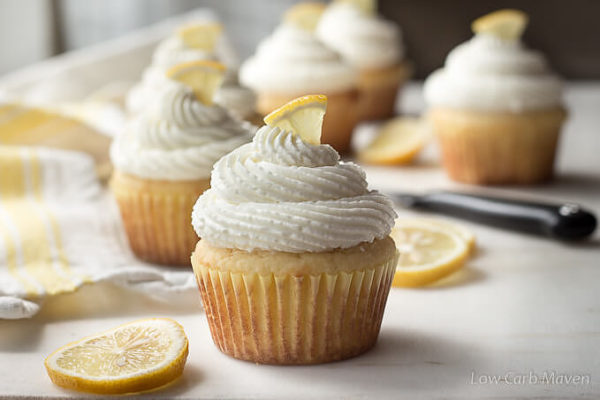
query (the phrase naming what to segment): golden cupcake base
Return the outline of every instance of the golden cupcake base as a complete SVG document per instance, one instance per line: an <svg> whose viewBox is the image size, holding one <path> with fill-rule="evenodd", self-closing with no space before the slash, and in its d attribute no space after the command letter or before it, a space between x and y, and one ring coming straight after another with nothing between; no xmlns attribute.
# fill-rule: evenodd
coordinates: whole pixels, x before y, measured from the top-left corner
<svg viewBox="0 0 600 400"><path fill-rule="evenodd" d="M373 347L378 336L389 291L396 267L397 257L395 246L385 243L387 258L385 262L367 266L360 262L355 269L330 268L327 272L315 273L309 265L304 272L287 270L283 273L265 272L259 267L257 271L245 272L232 271L204 264L200 242L192 257L193 265L212 336L217 347L224 353L238 359L265 364L312 364L336 361L356 356ZM258 251L257 254L243 252L240 257L253 257L259 265L268 261L271 252L279 262L301 258L303 254ZM345 257L329 253L329 257ZM224 262L233 263L230 258ZM241 260L242 265L249 260Z"/></svg>
<svg viewBox="0 0 600 400"><path fill-rule="evenodd" d="M322 131L321 143L329 144L341 153L349 152L352 133L354 128L359 121L358 94L355 90L332 94L328 93L294 93L290 94L270 93L257 93L257 109L260 114L266 115L290 101L301 96L311 94L326 94L328 98L327 109L323 122Z"/></svg>
<svg viewBox="0 0 600 400"><path fill-rule="evenodd" d="M456 181L475 184L528 184L546 181L552 178L554 161L561 127L566 117L566 112L562 109L516 113L500 113L456 110L455 109L434 108L428 113L440 145L444 166L450 178Z"/></svg>
<svg viewBox="0 0 600 400"><path fill-rule="evenodd" d="M199 238L191 226L191 215L193 207L199 195L209 188L209 180L180 181L149 180L116 171L111 178L110 186L118 204L131 249L137 257L145 261L158 264L190 266L190 256Z"/></svg>
<svg viewBox="0 0 600 400"><path fill-rule="evenodd" d="M408 64L405 63L391 67L378 69L360 70L358 83L359 95L360 120L378 120L390 118L395 114L395 107L396 101L400 88L409 77L411 70Z"/></svg>

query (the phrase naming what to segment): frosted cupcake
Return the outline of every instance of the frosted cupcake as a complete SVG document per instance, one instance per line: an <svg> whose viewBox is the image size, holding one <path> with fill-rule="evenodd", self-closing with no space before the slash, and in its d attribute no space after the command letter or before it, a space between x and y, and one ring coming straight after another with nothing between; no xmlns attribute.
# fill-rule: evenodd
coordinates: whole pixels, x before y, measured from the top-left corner
<svg viewBox="0 0 600 400"><path fill-rule="evenodd" d="M341 162L338 154L330 145L318 145L325 96L306 96L287 105L265 120L268 124L258 130L252 143L240 147L217 162L212 174L212 188L200 196L194 208L192 219L195 230L201 238L192 256L193 265L214 342L221 351L233 357L254 362L276 364L307 364L327 362L355 356L371 348L376 341L397 260L396 248L389 236L395 214L388 199L377 192L368 190L364 172L356 164Z"/></svg>
<svg viewBox="0 0 600 400"><path fill-rule="evenodd" d="M178 64L201 60L219 61L227 67L224 81L214 98L215 102L230 110L232 114L241 119L252 120L256 115L255 107L256 97L252 91L239 85L237 81L237 74L238 62L230 50L222 33L222 25L215 23L200 23L181 27L172 35L160 42L153 54L151 65L144 70L141 81L130 90L126 99L127 110L131 115L140 112L150 103L156 92L169 82L165 74L168 69Z"/></svg>
<svg viewBox="0 0 600 400"><path fill-rule="evenodd" d="M210 173L214 163L222 156L239 146L250 141L253 127L232 117L223 107L212 103L213 94L222 79L224 67L220 64L212 62L198 62L174 67L169 73L171 78L155 95L154 101L143 111L131 120L126 131L115 139L111 148L111 158L115 168L111 183L111 187L119 206L132 250L140 259L161 264L189 265L189 257L197 241L197 237L190 225L190 213L197 197L209 187Z"/></svg>
<svg viewBox="0 0 600 400"><path fill-rule="evenodd" d="M357 1L339 0L332 3L323 14L317 26L317 35L326 44L337 51L359 71L359 78L358 85L360 97L360 106L361 118L367 120L384 119L393 115L395 111L395 103L399 89L409 76L410 69L407 63L403 61L404 51L401 32L398 26L388 21L384 20L376 14L375 7L376 1Z"/></svg>
<svg viewBox="0 0 600 400"><path fill-rule="evenodd" d="M293 8L291 13L286 14L283 23L267 38L260 43L255 54L242 64L240 71L240 82L256 91L258 97L256 110L263 115L267 114L298 96L317 93L324 93L329 97L328 112L325 118L323 128L323 142L332 145L336 150L343 152L348 151L352 132L358 121L358 99L356 87L357 77L355 70L336 53L318 40L312 31L313 27L297 16L302 14L294 13Z"/></svg>
<svg viewBox="0 0 600 400"><path fill-rule="evenodd" d="M443 68L434 72L425 82L425 98L430 107L429 114L440 143L445 168L451 178L463 182L481 184L533 183L550 179L553 173L553 164L560 130L566 116L562 101L561 81L549 68L542 53L525 48L520 38L527 23L527 16L518 10L502 10L483 17L473 23L474 37L451 51Z"/></svg>

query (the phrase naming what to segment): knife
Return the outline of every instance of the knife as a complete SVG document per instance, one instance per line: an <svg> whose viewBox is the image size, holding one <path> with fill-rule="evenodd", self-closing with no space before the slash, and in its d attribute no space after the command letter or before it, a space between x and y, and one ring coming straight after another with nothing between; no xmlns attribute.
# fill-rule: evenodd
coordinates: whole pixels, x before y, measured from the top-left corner
<svg viewBox="0 0 600 400"><path fill-rule="evenodd" d="M406 207L435 212L449 215L497 227L551 237L562 240L581 240L590 236L594 231L597 225L597 219L593 213L574 203L553 204L533 201L527 201L457 192L441 191L420 195L405 193L394 193L389 196L397 203Z"/></svg>

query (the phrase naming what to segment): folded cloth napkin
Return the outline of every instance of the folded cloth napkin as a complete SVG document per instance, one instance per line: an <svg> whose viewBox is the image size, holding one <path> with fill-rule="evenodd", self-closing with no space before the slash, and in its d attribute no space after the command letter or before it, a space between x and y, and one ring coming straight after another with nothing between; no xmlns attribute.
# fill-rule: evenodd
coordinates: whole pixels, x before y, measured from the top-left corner
<svg viewBox="0 0 600 400"><path fill-rule="evenodd" d="M85 153L54 148L0 144L0 319L29 318L37 313L45 298L75 291L83 285L103 281L111 281L156 298L169 301L195 295L195 281L191 269L162 267L144 263L136 259L129 248L116 204L98 179L98 169L93 157ZM9 131L3 128L0 112L0 143ZM86 141L86 136L82 135L81 140Z"/></svg>

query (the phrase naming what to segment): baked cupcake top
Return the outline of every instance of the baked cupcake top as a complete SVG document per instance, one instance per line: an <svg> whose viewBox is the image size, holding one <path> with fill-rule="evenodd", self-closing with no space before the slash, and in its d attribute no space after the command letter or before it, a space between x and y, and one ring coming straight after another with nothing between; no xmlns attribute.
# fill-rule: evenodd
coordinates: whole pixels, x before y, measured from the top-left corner
<svg viewBox="0 0 600 400"><path fill-rule="evenodd" d="M519 112L552 108L562 106L562 86L559 77L551 71L543 54L525 47L521 40L521 35L526 26L527 18L525 14L516 10L503 10L483 17L472 24L476 35L471 39L452 50L447 57L444 67L434 72L426 80L424 90L426 100L429 105L486 111L507 112Z"/></svg>
<svg viewBox="0 0 600 400"><path fill-rule="evenodd" d="M325 43L340 53L355 66L360 69L375 69L384 68L396 65L402 60L404 53L401 31L396 24L384 20L375 13L374 4L370 6L374 9L362 9L352 2L342 1L334 1L324 12L317 26L317 35ZM367 4L370 2L361 2Z"/></svg>
<svg viewBox="0 0 600 400"><path fill-rule="evenodd" d="M116 168L120 171L144 178L162 180L188 180L205 179L209 177L213 165L220 157L241 145L250 141L254 127L231 116L227 110L211 101L214 92L219 84L216 80L222 80L223 65L213 62L194 62L174 67L172 74L174 79L168 79L165 85L157 91L149 106L141 113L132 118L125 132L116 138L111 148L111 158ZM202 82L195 87L179 82L195 75L201 78L191 78L191 82Z"/></svg>
<svg viewBox="0 0 600 400"><path fill-rule="evenodd" d="M290 102L264 119L268 124L258 130L252 142L242 146L225 156L216 163L211 176L211 188L199 197L192 214L193 226L202 240L215 247L232 248L250 251L257 249L288 252L320 252L349 247L387 237L394 223L395 213L389 200L379 192L369 190L363 170L354 163L341 161L338 153L329 145L316 144L305 131L320 129L325 106L323 96L307 96Z"/></svg>
<svg viewBox="0 0 600 400"><path fill-rule="evenodd" d="M241 83L257 91L280 93L341 92L355 88L357 76L354 68L344 61L339 54L325 45L310 31L288 22L284 21L271 35L259 43L255 54L243 63L240 69L240 79Z"/></svg>
<svg viewBox="0 0 600 400"><path fill-rule="evenodd" d="M133 114L142 111L164 86L168 84L165 72L170 68L178 64L201 60L218 61L224 63L227 67L224 84L220 89L224 94L215 96L215 101L229 109L241 119L254 114L255 102L254 94L249 89L241 87L237 84L237 72L238 63L235 57L224 42L221 25L214 23L199 23L181 27L174 34L160 42L153 54L151 65L144 70L141 81L130 90L126 99L126 106L128 111Z"/></svg>

